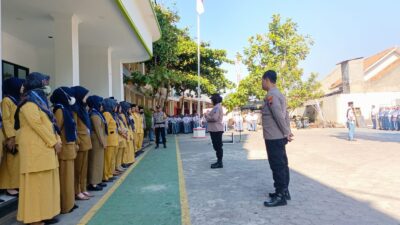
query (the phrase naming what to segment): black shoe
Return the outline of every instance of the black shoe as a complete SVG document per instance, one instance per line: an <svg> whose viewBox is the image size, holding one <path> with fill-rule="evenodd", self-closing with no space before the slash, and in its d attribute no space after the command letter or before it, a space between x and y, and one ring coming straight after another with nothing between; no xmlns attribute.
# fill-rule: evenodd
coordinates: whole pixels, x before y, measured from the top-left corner
<svg viewBox="0 0 400 225"><path fill-rule="evenodd" d="M47 220L43 220L43 221L46 225L49 224L54 224L59 222L60 221L56 218L54 218Z"/></svg>
<svg viewBox="0 0 400 225"><path fill-rule="evenodd" d="M110 180L104 180L101 182L107 183L111 183L113 181L109 179Z"/></svg>
<svg viewBox="0 0 400 225"><path fill-rule="evenodd" d="M98 186L89 185L88 188L89 191L102 191L103 189L101 186L97 185Z"/></svg>
<svg viewBox="0 0 400 225"><path fill-rule="evenodd" d="M287 202L285 196L281 193L277 193L279 194L275 194L277 195L269 201L264 202L264 206L267 207L274 207L287 205Z"/></svg>
<svg viewBox="0 0 400 225"><path fill-rule="evenodd" d="M168 148L166 147L168 146L164 145L164 149Z"/></svg>
<svg viewBox="0 0 400 225"><path fill-rule="evenodd" d="M211 169L214 169L223 168L223 163L221 162L217 162L211 165Z"/></svg>
<svg viewBox="0 0 400 225"><path fill-rule="evenodd" d="M102 183L98 184L100 186L104 188L105 187L107 187L107 184L105 183L103 183L104 181Z"/></svg>
<svg viewBox="0 0 400 225"><path fill-rule="evenodd" d="M68 212L71 213L74 211L74 210L79 208L79 206L75 204L74 204L73 208Z"/></svg>
<svg viewBox="0 0 400 225"><path fill-rule="evenodd" d="M156 145L155 149L158 149L159 147L159 145Z"/></svg>
<svg viewBox="0 0 400 225"><path fill-rule="evenodd" d="M283 194L286 199L287 200L291 200L291 196L289 192L290 191L284 191ZM278 193L269 193L269 197L271 198L275 198L277 194Z"/></svg>

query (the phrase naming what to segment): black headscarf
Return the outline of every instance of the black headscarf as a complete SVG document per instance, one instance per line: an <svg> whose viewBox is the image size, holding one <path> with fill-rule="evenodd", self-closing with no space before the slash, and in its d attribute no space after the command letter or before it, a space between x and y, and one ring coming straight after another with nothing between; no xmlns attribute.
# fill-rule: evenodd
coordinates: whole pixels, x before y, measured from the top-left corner
<svg viewBox="0 0 400 225"><path fill-rule="evenodd" d="M74 94L71 88L65 87L62 87L55 89L53 93L50 98L50 100L53 104L53 113L55 113L60 108L63 112L64 126L66 138L67 142L72 142L76 141L77 137L76 128L76 121L74 121L72 107L69 103L69 102L74 95ZM59 129L61 130L60 126Z"/></svg>
<svg viewBox="0 0 400 225"><path fill-rule="evenodd" d="M107 98L103 100L103 108L105 112L109 112L111 114L115 113L114 112L115 105L115 101L113 99Z"/></svg>
<svg viewBox="0 0 400 225"><path fill-rule="evenodd" d="M115 99L109 98L105 98L103 102L103 107L105 112L109 112L111 114L117 125L117 128L119 128L118 117L114 110L117 106L117 101Z"/></svg>
<svg viewBox="0 0 400 225"><path fill-rule="evenodd" d="M49 119L53 124L54 131L60 134L60 132L55 122L54 115L50 108L46 95L42 89L49 81L49 76L37 72L33 72L28 75L26 80L24 84L24 93L21 101L17 108L15 115L15 123L14 127L17 131L20 127L19 112L22 106L27 102L31 102L35 104L44 112L45 112Z"/></svg>
<svg viewBox="0 0 400 225"><path fill-rule="evenodd" d="M20 102L21 96L20 90L25 80L14 77L4 80L2 87L3 91L3 96L5 97L9 97L14 103L16 106Z"/></svg>
<svg viewBox="0 0 400 225"><path fill-rule="evenodd" d="M104 100L102 97L95 95L91 96L90 95L87 99L87 103L90 109L89 111L90 115L91 116L95 115L99 116L102 121L105 125L105 133L108 134L108 126L104 116L100 111L101 111L100 109L102 105ZM92 130L94 129L92 123ZM104 109L104 106L103 107Z"/></svg>
<svg viewBox="0 0 400 225"><path fill-rule="evenodd" d="M125 116L127 120L128 124L131 128L132 129L134 129L135 125L134 126L134 121L131 117L130 113L129 112L130 107L131 109L131 104L129 102L123 101L124 102L120 102L120 107L121 105L122 112Z"/></svg>
<svg viewBox="0 0 400 225"><path fill-rule="evenodd" d="M119 122L120 121L126 128L127 126L127 125L120 114L120 113L123 114L122 108L120 104L121 103L117 103L117 109L116 116Z"/></svg>
<svg viewBox="0 0 400 225"><path fill-rule="evenodd" d="M78 116L86 126L88 129L91 128L90 118L87 110L86 109L86 104L82 101L89 92L89 90L81 86L75 86L71 88L73 89L74 95L76 99L76 106L74 109L77 113Z"/></svg>

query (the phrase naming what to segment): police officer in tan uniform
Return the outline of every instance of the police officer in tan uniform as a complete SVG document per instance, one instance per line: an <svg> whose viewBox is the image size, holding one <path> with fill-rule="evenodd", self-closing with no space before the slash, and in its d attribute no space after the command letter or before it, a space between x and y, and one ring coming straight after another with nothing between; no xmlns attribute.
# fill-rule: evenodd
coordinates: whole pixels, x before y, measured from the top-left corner
<svg viewBox="0 0 400 225"><path fill-rule="evenodd" d="M285 98L276 86L277 76L276 71L270 70L265 72L262 78L262 88L268 92L264 100L264 104L262 112L262 118L263 134L265 141L269 163L272 171L274 181L275 193L269 193L270 199L271 200L264 202L264 206L269 207L282 206L287 204L287 200L290 200L290 195L288 190L289 180L289 173L288 160L285 147L287 143L293 140L293 134L291 133L289 116L287 110L287 104Z"/></svg>

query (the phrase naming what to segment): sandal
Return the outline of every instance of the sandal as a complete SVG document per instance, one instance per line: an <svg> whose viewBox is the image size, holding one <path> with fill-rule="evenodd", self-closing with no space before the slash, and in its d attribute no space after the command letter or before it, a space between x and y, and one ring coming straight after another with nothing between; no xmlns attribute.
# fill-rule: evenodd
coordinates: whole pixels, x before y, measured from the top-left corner
<svg viewBox="0 0 400 225"><path fill-rule="evenodd" d="M94 195L93 195L88 192L83 192L82 194L88 197L94 197Z"/></svg>
<svg viewBox="0 0 400 225"><path fill-rule="evenodd" d="M81 194L76 195L75 199L78 200L89 200L90 198L82 193L79 193Z"/></svg>

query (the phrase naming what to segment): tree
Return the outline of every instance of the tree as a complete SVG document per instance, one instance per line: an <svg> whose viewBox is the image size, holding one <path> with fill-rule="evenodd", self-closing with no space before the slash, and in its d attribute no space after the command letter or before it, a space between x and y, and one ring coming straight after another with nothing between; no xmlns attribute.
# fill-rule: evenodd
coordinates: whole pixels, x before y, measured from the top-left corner
<svg viewBox="0 0 400 225"><path fill-rule="evenodd" d="M200 49L200 59L201 63L200 67L201 73L201 78L200 80L202 93L205 94L210 95L216 92L223 92L227 89L233 88L234 84L225 77L226 71L221 68L222 63L232 63L232 61L227 58L225 50L217 49L211 49L210 44L202 42ZM176 84L175 89L181 93L183 93L188 90L197 92L197 43L185 33L179 37L178 43L177 54L178 59L175 65L175 69L182 72L183 75L187 76L187 80L183 80L183 82ZM203 85L207 85L204 88Z"/></svg>
<svg viewBox="0 0 400 225"><path fill-rule="evenodd" d="M160 93L162 88L167 88L167 97L173 87L183 98L186 91L192 91L197 93L197 44L188 34L188 29L179 29L176 25L180 18L177 13L160 5L156 5L155 9L162 33L162 37L158 41L154 43L153 55L153 59L145 63L147 75L140 74L139 72L133 72L130 77L125 78L125 82L131 82L139 86L151 85L152 89L151 96L155 96ZM233 83L225 78L226 71L221 68L222 63L232 63L226 56L226 50L212 49L208 43L201 43L201 76L200 81L202 93L210 95L216 92L223 92L227 89L234 88Z"/></svg>
<svg viewBox="0 0 400 225"><path fill-rule="evenodd" d="M258 34L249 38L249 47L245 48L244 53L244 64L248 67L249 75L241 81L236 92L228 96L227 100L232 102L225 103L232 107L233 103L238 104L235 106L242 106L247 104L249 96L255 95L259 99L263 99L265 94L261 86L261 81L263 73L269 69L275 70L278 74L278 80L277 85L284 95L288 97L288 106L291 111L300 106L306 101L321 96L321 94L318 90L319 85L316 79L318 74L311 74L306 81L302 81L303 71L299 66L299 63L306 58L313 43L312 39L307 35L298 34L298 25L290 19L288 19L282 22L280 15L273 15L272 20L268 27L268 33L262 34Z"/></svg>

